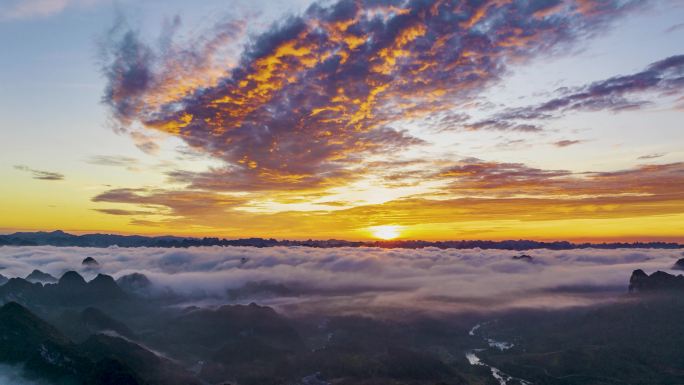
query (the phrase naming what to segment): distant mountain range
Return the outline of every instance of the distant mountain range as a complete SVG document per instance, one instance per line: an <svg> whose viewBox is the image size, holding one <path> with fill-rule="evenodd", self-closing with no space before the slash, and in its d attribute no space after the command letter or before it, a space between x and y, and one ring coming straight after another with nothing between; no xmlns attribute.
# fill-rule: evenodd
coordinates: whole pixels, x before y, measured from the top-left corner
<svg viewBox="0 0 684 385"><path fill-rule="evenodd" d="M407 248L412 249L430 247L446 249L465 249L478 248L485 249L520 250L539 249L562 250L588 248L615 249L622 248L644 248L673 249L684 248L684 244L663 242L605 243L573 243L565 241L544 242L529 240L511 240L497 241L475 240L433 241L409 240L374 241L316 240L282 240L259 238L229 239L210 237L199 238L170 236L151 236L104 234L95 234L75 235L59 230L51 232L17 232L12 234L0 235L0 245L27 246L40 246L44 245L72 247L108 247L112 246L127 247L170 247L179 248L201 246L248 246L255 247L300 246L321 248L354 247Z"/></svg>

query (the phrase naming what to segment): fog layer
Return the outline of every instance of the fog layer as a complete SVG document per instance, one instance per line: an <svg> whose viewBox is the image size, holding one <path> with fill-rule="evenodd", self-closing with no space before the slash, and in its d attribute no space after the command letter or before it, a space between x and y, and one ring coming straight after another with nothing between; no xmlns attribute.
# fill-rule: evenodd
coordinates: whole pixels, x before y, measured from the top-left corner
<svg viewBox="0 0 684 385"><path fill-rule="evenodd" d="M144 273L153 284L152 295L178 294L188 302L225 303L241 303L253 301L286 309L306 309L307 305L347 311L365 309L425 310L449 312L525 307L559 307L579 305L619 298L626 291L631 271L639 268L647 271L670 270L676 260L682 256L682 250L626 249L609 250L589 249L560 251L534 250L526 252L531 258L515 258L520 252L495 250L340 248L324 249L300 247L253 248L249 247L203 247L183 249L153 248L116 248L5 247L0 247L0 274L7 277L26 276L35 268L58 277L67 270L76 270L89 279L100 273L110 274L116 278L135 272ZM86 256L95 258L100 266L83 266L81 262Z"/></svg>

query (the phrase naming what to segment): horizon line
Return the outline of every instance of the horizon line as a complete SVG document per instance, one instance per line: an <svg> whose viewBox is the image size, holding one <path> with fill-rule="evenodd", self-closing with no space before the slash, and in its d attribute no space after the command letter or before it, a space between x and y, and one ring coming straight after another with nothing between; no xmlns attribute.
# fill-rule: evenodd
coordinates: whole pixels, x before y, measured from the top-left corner
<svg viewBox="0 0 684 385"><path fill-rule="evenodd" d="M253 240L271 241L279 243L296 242L328 242L332 241L341 242L362 246L385 245L415 243L433 244L456 243L475 243L479 242L501 244L509 242L531 242L541 244L568 244L573 247L579 246L612 245L658 244L676 246L684 249L684 241L679 237L667 237L644 239L638 239L634 237L578 240L574 239L539 239L529 238L507 239L488 239L484 238L476 239L457 238L445 239L416 239L399 237L395 239L361 239L355 240L339 238L283 238L252 236L234 237L210 235L201 236L195 235L151 234L142 234L111 232L71 232L58 229L56 230L42 230L5 232L0 230L0 238L20 234L51 234L58 233L78 237L97 235L124 237L140 237L149 239L168 238L175 238L179 240L194 240L215 239L220 242L233 242Z"/></svg>

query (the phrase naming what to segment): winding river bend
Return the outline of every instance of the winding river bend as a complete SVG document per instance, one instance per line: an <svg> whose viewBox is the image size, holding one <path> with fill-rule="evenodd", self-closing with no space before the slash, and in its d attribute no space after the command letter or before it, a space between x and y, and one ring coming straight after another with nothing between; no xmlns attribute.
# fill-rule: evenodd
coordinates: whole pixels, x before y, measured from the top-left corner
<svg viewBox="0 0 684 385"><path fill-rule="evenodd" d="M466 352L465 356L469 363L474 366L483 366L489 368L493 377L498 381L500 385L532 385L532 383L528 381L508 375L497 368L482 361L476 354L487 349L478 348L480 349L474 349ZM481 337L486 341L490 348L502 351L512 348L514 344L507 342L498 341L485 337ZM481 328L482 324L477 324L467 333L471 336L478 336L477 331Z"/></svg>

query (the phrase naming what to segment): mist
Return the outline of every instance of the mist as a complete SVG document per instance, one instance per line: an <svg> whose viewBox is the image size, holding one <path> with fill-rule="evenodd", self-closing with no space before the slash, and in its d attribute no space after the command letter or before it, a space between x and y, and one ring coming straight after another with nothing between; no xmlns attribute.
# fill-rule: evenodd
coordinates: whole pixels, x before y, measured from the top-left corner
<svg viewBox="0 0 684 385"><path fill-rule="evenodd" d="M0 364L0 385L49 385L48 383L41 381L35 381L24 378L22 368L18 366L14 366L10 365Z"/></svg>
<svg viewBox="0 0 684 385"><path fill-rule="evenodd" d="M454 313L465 311L486 311L515 308L557 308L586 305L619 299L626 291L631 272L636 269L669 271L682 252L677 250L633 249L584 249L560 251L534 250L524 252L532 258L513 259L523 253L512 251L472 249L464 250L427 248L417 249L273 247L269 248L235 247L201 247L182 249L154 248L78 248L45 246L35 247L0 247L0 274L9 277L24 277L36 268L60 278L65 271L76 270L89 280L99 273L109 274L116 278L136 272L145 274L153 284L149 296L173 294L179 296L188 304L216 304L256 302L291 311L322 310L349 312L367 312L372 310L432 311ZM95 268L82 266L81 261L87 257L94 257L100 264Z"/></svg>

